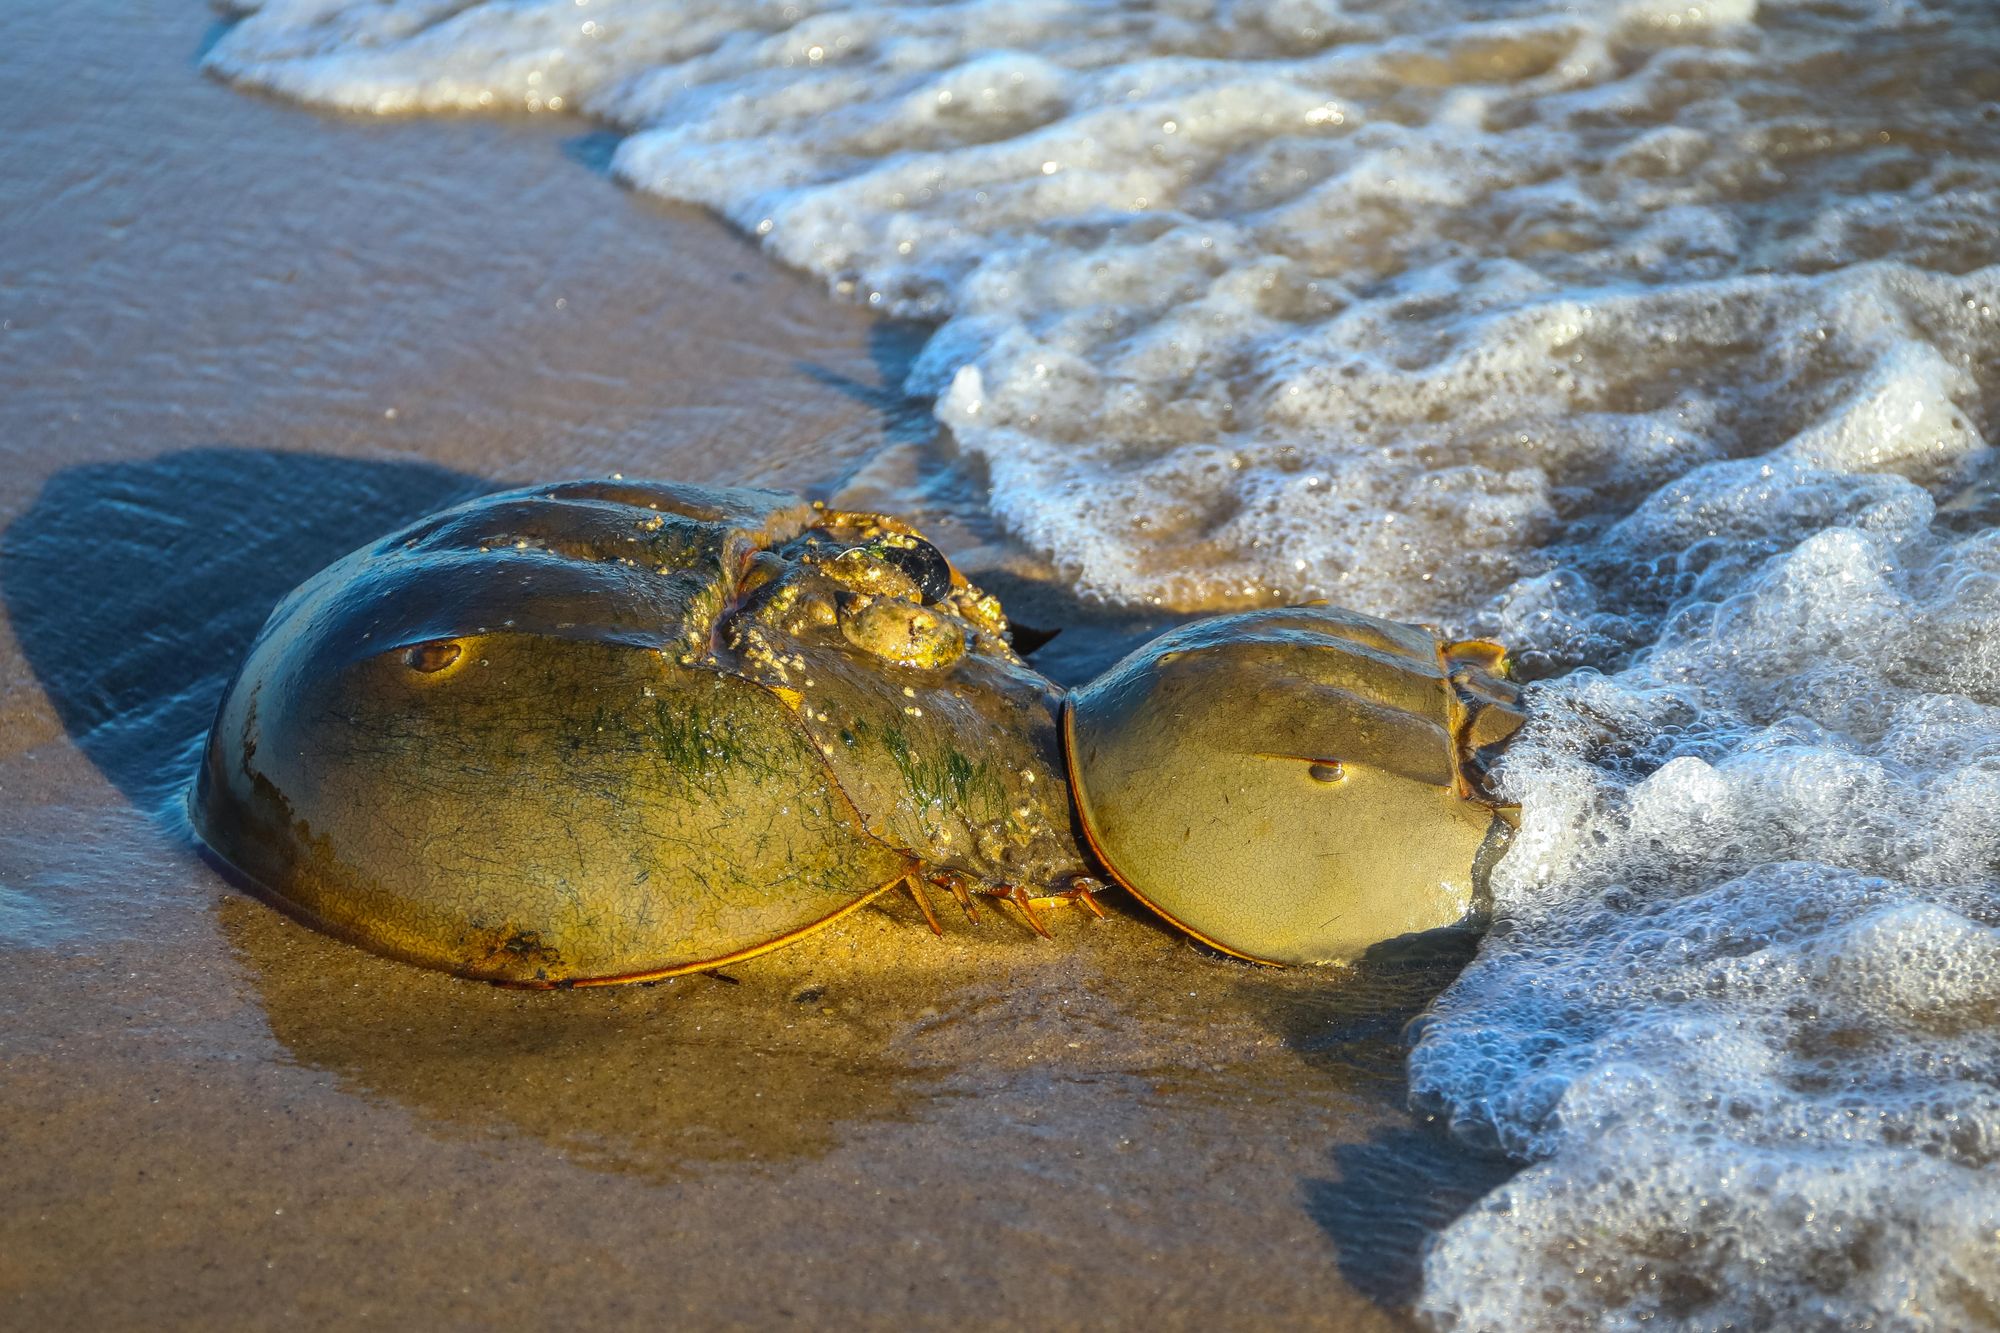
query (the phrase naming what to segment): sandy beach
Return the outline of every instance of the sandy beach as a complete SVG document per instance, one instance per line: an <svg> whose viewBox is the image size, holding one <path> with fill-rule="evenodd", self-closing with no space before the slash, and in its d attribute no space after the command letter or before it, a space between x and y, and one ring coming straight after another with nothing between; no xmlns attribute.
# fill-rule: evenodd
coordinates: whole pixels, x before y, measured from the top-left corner
<svg viewBox="0 0 2000 1333"><path fill-rule="evenodd" d="M515 993L417 971L315 936L232 889L197 856L180 809L194 750L224 682L276 597L329 560L431 508L502 485L609 472L774 486L911 515L1029 623L1070 629L1038 661L1061 680L1086 677L1158 621L1087 617L982 515L982 478L938 439L928 406L897 391L923 332L839 303L706 214L648 203L607 178L608 134L569 118L376 122L318 114L222 88L196 71L212 20L190 3L0 13L9 130L0 148L0 652L0 1322L11 1327L520 1326L1402 1327L1426 1236L1508 1175L1507 1163L1456 1147L1408 1106L1402 1026L1455 976L1463 956L1405 958L1345 976L1257 970L1206 954L1119 903L1105 922L1059 912L1052 944L997 913L933 939L911 908L893 903L717 977L595 992Z"/></svg>

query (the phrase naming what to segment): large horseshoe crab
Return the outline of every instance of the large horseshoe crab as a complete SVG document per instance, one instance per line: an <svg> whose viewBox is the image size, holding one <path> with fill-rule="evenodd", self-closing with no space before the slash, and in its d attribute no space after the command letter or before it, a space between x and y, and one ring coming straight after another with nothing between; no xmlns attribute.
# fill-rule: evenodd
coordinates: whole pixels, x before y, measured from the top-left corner
<svg viewBox="0 0 2000 1333"><path fill-rule="evenodd" d="M491 496L444 512L355 553L309 581L278 606L222 703L196 787L193 822L208 845L256 886L311 924L383 953L476 977L527 984L620 981L701 968L771 949L915 877L1025 901L1028 894L1086 890L1059 753L1059 692L1011 652L999 611L925 541L891 519L816 509L781 493L608 482L558 485Z"/></svg>
<svg viewBox="0 0 2000 1333"><path fill-rule="evenodd" d="M488 496L428 518L340 561L295 590L274 612L220 705L190 805L196 832L250 886L310 924L384 954L473 977L525 985L602 984L705 969L778 947L899 887L929 910L926 887L1009 900L1044 934L1036 903L1097 888L1081 832L1121 882L1176 924L1227 951L1275 963L1349 958L1370 942L1466 919L1484 858L1498 846L1481 763L1520 720L1494 645L1448 645L1428 631L1319 607L1227 617L1184 628L1141 650L1070 700L1014 654L1001 610L917 533L894 519L812 506L779 492L612 481L561 484Z"/></svg>

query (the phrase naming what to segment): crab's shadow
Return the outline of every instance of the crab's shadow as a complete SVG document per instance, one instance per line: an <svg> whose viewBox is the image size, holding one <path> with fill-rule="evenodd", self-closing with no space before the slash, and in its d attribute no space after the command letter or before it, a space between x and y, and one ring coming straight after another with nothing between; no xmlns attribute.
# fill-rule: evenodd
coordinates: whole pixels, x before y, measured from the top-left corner
<svg viewBox="0 0 2000 1333"><path fill-rule="evenodd" d="M30 507L0 533L0 594L24 656L77 747L139 808L161 816L192 773L192 752L213 716L222 690L276 601L331 560L427 512L493 488L476 477L425 464L217 447L175 452L147 460L80 465L52 475Z"/></svg>
<svg viewBox="0 0 2000 1333"><path fill-rule="evenodd" d="M1300 1205L1335 1245L1337 1266L1348 1283L1369 1298L1392 1308L1408 1308L1421 1290L1424 1258L1433 1237L1521 1168L1511 1159L1458 1142L1427 1116L1407 1111L1356 1143L1338 1145L1330 1152L1330 1173L1300 1181ZM1245 984L1268 991L1261 1006L1275 1034L1337 1085L1371 1090L1374 1101L1408 1102L1408 1027L1472 960L1479 940L1475 931L1441 930L1380 945L1342 978L1315 989L1254 977Z"/></svg>

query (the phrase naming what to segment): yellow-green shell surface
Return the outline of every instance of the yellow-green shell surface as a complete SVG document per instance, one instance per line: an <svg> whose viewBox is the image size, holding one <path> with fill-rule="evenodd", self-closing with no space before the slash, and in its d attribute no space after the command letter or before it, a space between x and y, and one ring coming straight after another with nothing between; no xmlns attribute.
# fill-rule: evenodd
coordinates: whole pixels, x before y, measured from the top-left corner
<svg viewBox="0 0 2000 1333"><path fill-rule="evenodd" d="M1517 689L1503 678L1503 651L1484 640L1450 645L1428 630L1329 607L1300 607L1223 616L1185 626L1147 644L1069 699L1065 742L1081 820L1093 846L1119 881L1170 921L1227 952L1270 963L1350 961L1381 941L1463 922L1474 909L1476 864L1505 832L1481 785L1484 759L1521 724Z"/></svg>
<svg viewBox="0 0 2000 1333"><path fill-rule="evenodd" d="M958 870L976 881L1050 882L1080 870L1060 758L1056 693L1008 648L998 610L914 532L883 518L825 511L778 492L614 482L572 483L487 497L435 516L344 559L296 590L276 609L220 706L190 808L200 837L261 891L312 924L393 957L487 979L540 985L657 976L763 951L867 901L913 868Z"/></svg>

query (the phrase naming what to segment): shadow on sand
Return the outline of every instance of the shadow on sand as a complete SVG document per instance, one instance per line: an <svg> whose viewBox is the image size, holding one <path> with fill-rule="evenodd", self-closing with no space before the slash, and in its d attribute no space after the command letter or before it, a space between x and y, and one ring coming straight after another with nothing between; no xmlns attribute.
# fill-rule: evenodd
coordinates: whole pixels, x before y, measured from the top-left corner
<svg viewBox="0 0 2000 1333"><path fill-rule="evenodd" d="M1330 1152L1333 1175L1301 1181L1301 1205L1335 1244L1341 1275L1362 1294L1389 1307L1406 1308L1420 1292L1424 1255L1431 1237L1520 1170L1517 1162L1458 1143L1425 1117L1410 1113L1357 1143L1339 1145ZM1320 991L1274 991L1266 1007L1278 1036L1332 1080L1348 1086L1374 1085L1386 1100L1407 1103L1407 1027L1473 958L1480 936L1472 931L1441 930L1376 947L1344 977Z"/></svg>
<svg viewBox="0 0 2000 1333"><path fill-rule="evenodd" d="M357 460L249 449L203 448L146 460L77 466L52 476L33 504L0 534L0 588L15 635L68 733L107 777L139 807L158 814L192 772L192 747L206 731L225 685L276 601L305 577L366 542L432 510L493 488L475 477L419 463Z"/></svg>
<svg viewBox="0 0 2000 1333"><path fill-rule="evenodd" d="M1301 1184L1305 1210L1337 1244L1339 1269L1349 1284L1368 1298L1397 1309L1409 1306L1421 1292L1424 1257L1431 1238L1520 1170L1518 1164L1461 1147L1432 1125L1414 1124L1376 1133L1367 1142L1337 1148L1332 1155L1338 1174L1334 1179L1308 1179Z"/></svg>

